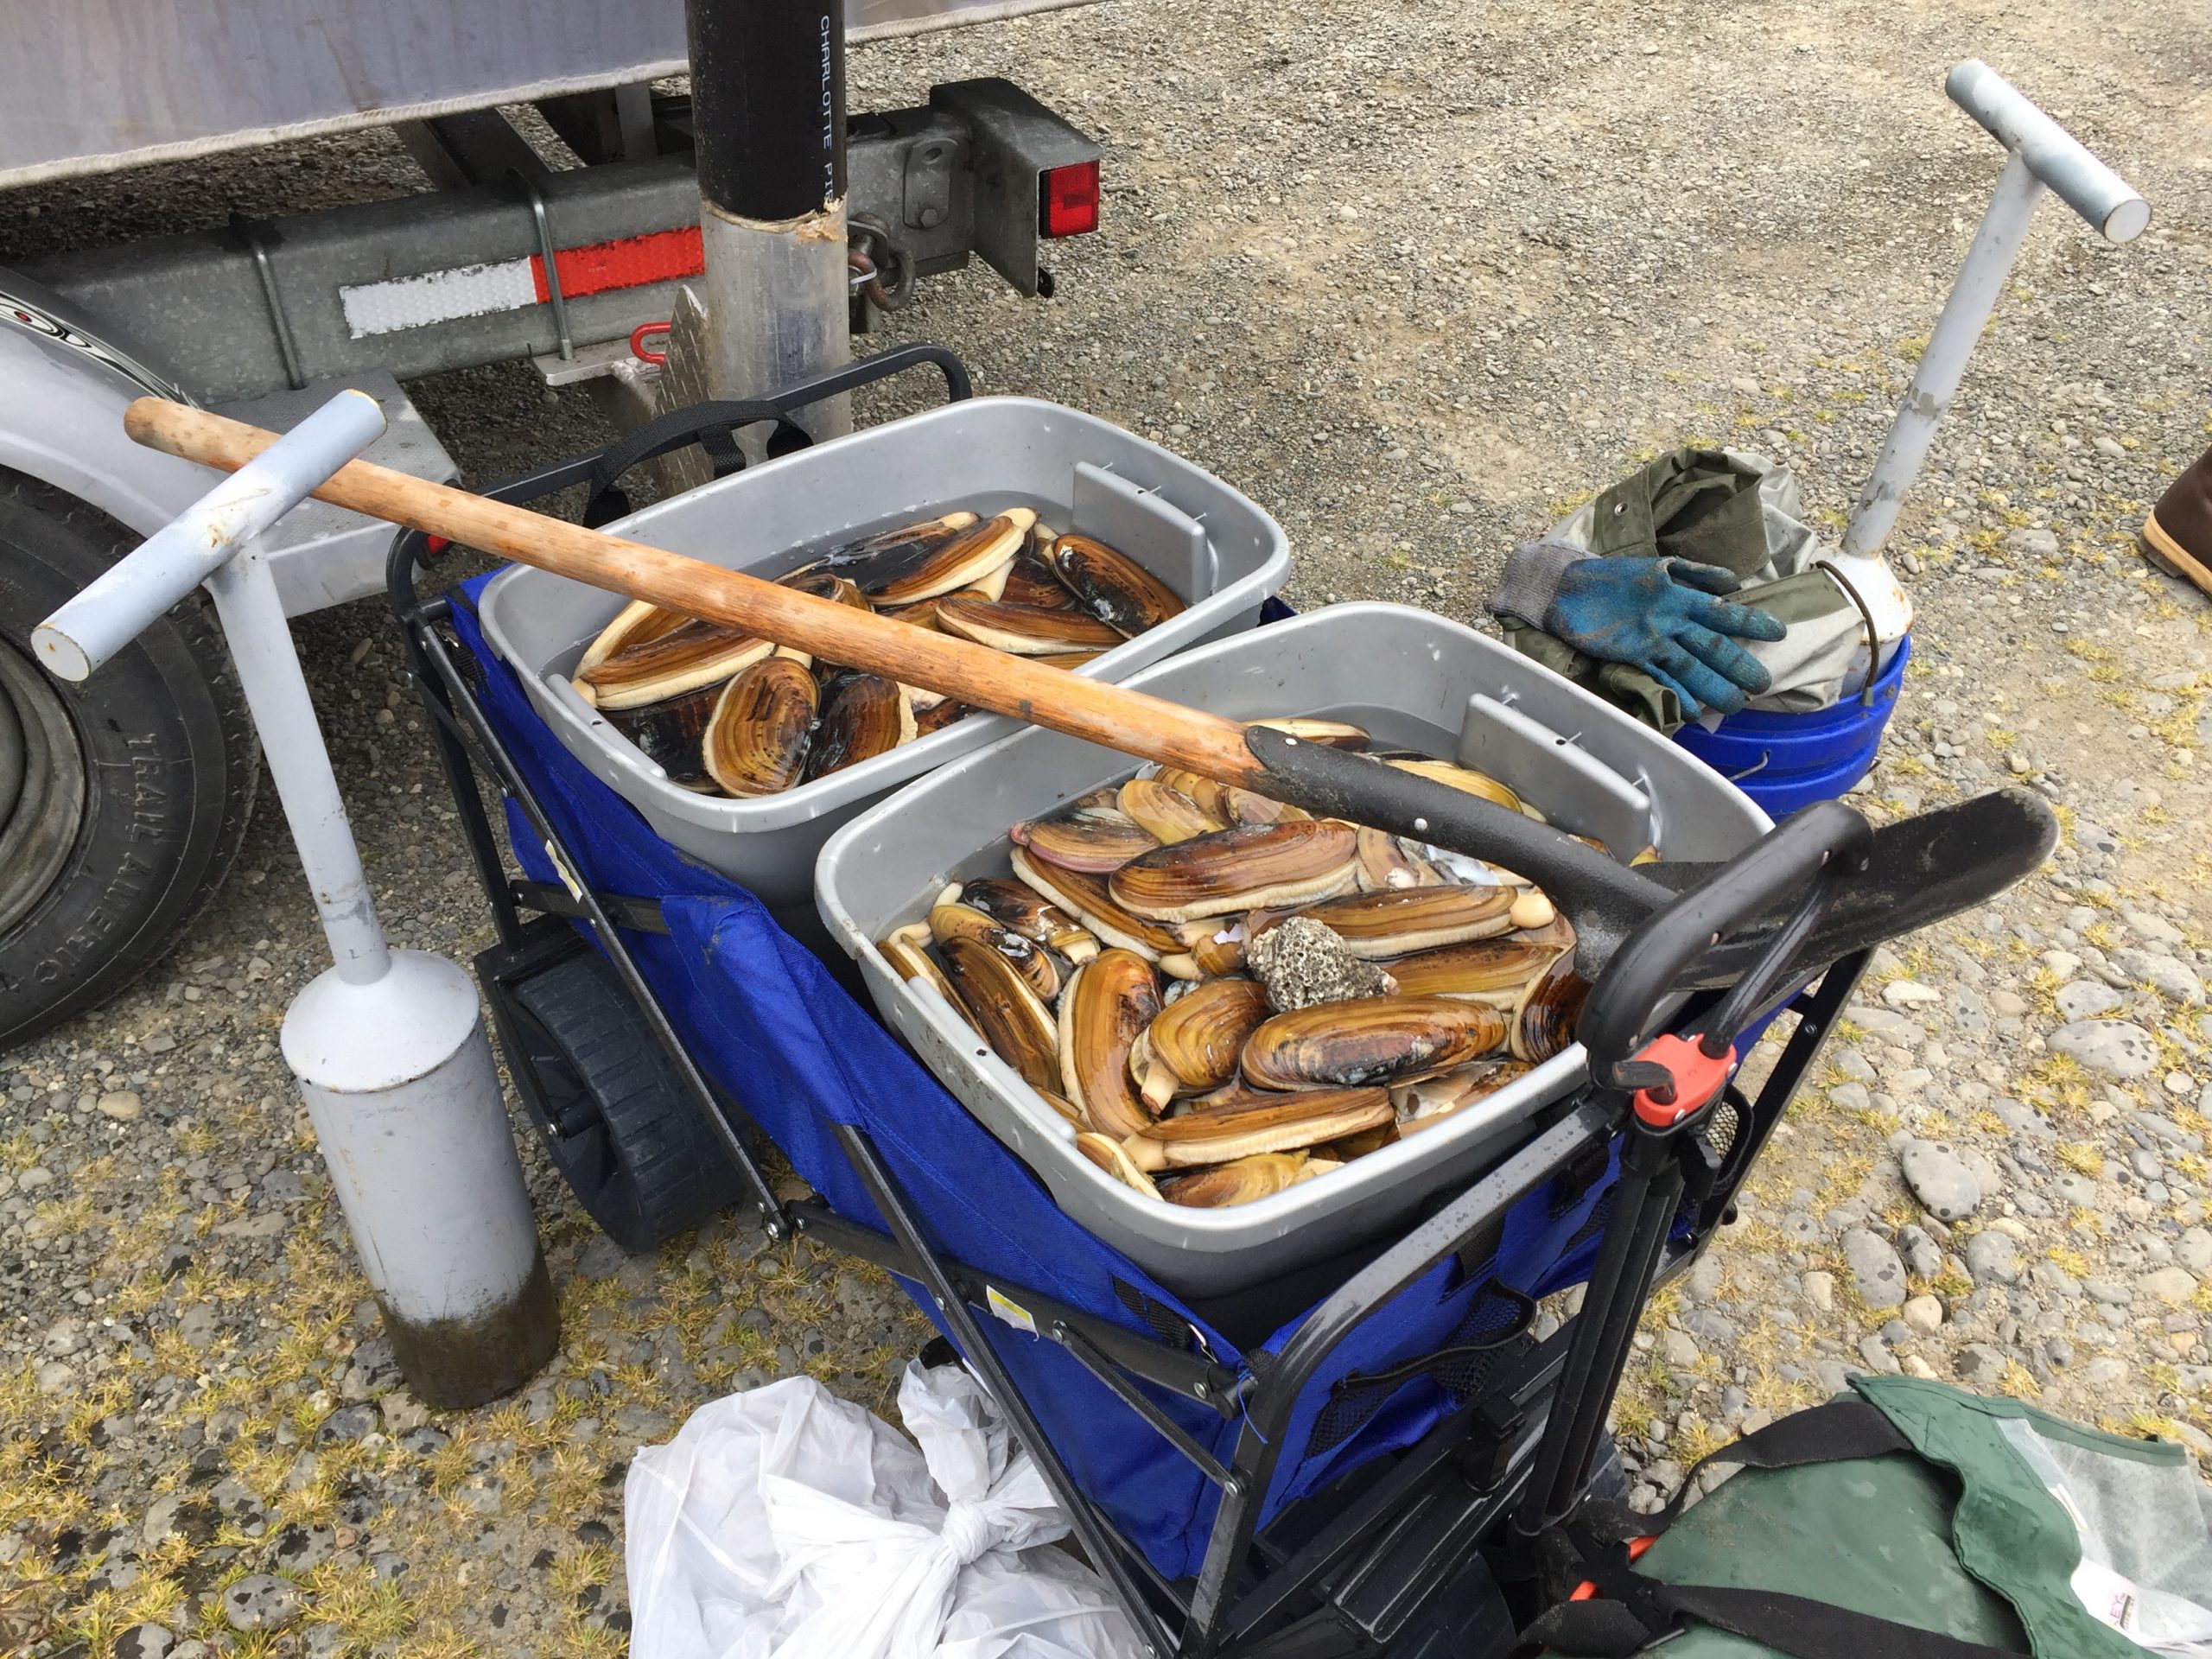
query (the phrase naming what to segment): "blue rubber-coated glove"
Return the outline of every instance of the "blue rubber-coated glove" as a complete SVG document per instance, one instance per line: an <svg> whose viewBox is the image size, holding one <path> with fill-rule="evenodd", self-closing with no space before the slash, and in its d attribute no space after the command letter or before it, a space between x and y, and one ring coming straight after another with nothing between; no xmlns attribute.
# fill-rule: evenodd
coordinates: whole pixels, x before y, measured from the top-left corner
<svg viewBox="0 0 2212 1659"><path fill-rule="evenodd" d="M1663 557L1592 557L1570 563L1562 573L1543 623L1544 630L1591 656L1636 667L1675 693L1691 719L1708 709L1734 714L1771 683L1768 671L1736 638L1778 642L1787 633L1786 624L1767 612L1715 597L1736 590L1739 580L1728 569Z"/></svg>

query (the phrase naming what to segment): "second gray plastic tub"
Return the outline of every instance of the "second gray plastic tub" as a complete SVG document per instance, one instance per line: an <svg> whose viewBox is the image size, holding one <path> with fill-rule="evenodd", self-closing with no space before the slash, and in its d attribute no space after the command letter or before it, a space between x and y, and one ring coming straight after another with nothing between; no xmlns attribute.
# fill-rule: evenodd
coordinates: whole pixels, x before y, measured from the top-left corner
<svg viewBox="0 0 2212 1659"><path fill-rule="evenodd" d="M1073 1149L1074 1131L990 1050L930 986L900 982L874 947L892 930L919 918L946 881L1006 871L1006 829L1136 769L1128 756L1046 730L1031 729L945 766L855 817L827 842L816 869L821 918L858 964L876 1007L944 1084L1045 1182L1062 1208L1173 1288L1198 1295L1232 1291L1363 1243L1398 1226L1433 1192L1470 1178L1510 1152L1529 1116L1580 1086L1587 1074L1579 1046L1446 1122L1284 1192L1232 1209L1186 1209L1150 1199L1106 1175ZM1624 856L1653 842L1674 860L1726 859L1764 833L1770 822L1745 795L1681 748L1496 641L1448 620L1399 606L1355 603L1317 611L1182 655L1131 677L1126 683L1178 702L1241 720L1303 713L1362 723L1382 746L1421 748L1497 775L1560 826L1601 839Z"/></svg>
<svg viewBox="0 0 2212 1659"><path fill-rule="evenodd" d="M1036 399L992 397L951 404L789 454L642 510L607 527L610 532L715 564L772 579L833 544L960 506L987 514L1024 505L1057 528L1093 534L1145 565L1188 602L1184 613L1092 660L1079 673L1115 681L1174 652L1255 626L1262 603L1287 579L1290 555L1281 527L1254 502L1194 464L1097 417ZM479 606L486 641L517 672L539 715L565 747L681 850L745 885L812 944L821 941L810 899L815 855L836 826L908 779L1007 734L1017 722L981 714L828 777L772 796L742 800L694 793L673 783L575 694L569 680L584 649L623 605L614 594L534 569L516 566L486 585Z"/></svg>

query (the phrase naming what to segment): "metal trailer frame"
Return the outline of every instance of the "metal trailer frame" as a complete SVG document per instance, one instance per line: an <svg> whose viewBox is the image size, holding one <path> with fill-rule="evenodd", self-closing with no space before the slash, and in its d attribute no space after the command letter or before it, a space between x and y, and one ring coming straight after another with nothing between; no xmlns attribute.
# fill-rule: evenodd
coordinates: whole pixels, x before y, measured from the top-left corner
<svg viewBox="0 0 2212 1659"><path fill-rule="evenodd" d="M1385 1652L1469 1659L1503 1655L1544 1592L1529 1553L1507 1524L1529 1501L1547 1433L1582 1437L1547 1460L1558 1483L1579 1493L1618 1476L1598 1440L1619 1374L1592 1358L1624 1352L1653 1287L1686 1268L1732 1212L1736 1192L1829 1038L1866 964L1863 951L1772 1000L1797 1022L1755 1097L1727 1089L1723 1136L1708 1110L1670 1145L1700 1154L1707 1179L1662 1192L1660 1209L1622 1203L1605 1224L1604 1262L1636 1262L1546 1338L1533 1335L1533 1302L1484 1343L1438 1352L1364 1382L1386 1386L1441 1369L1458 1379L1456 1411L1414 1447L1369 1465L1260 1526L1257 1520L1300 1394L1336 1347L1375 1313L1450 1255L1478 1265L1508 1207L1563 1170L1601 1179L1611 1143L1631 1124L1629 1092L1595 1082L1546 1114L1522 1147L1349 1272L1280 1352L1257 1354L1242 1376L1190 1338L1147 1337L945 1256L862 1128L838 1127L841 1147L889 1224L880 1232L836 1215L819 1201L779 1202L754 1154L748 1122L688 1053L624 942L625 932L667 932L656 900L597 891L476 701L473 664L445 631L452 601L416 591L430 539L410 531L392 543L388 593L499 939L475 961L497 1024L518 982L596 944L682 1081L684 1109L702 1116L728 1154L771 1239L803 1235L877 1264L914 1287L987 1382L1150 1651L1160 1659L1324 1659ZM1060 1344L1223 1494L1202 1567L1192 1580L1166 1581L1078 1487L996 1357L988 1311L993 1289L1034 1313L1039 1334ZM760 406L723 406L718 415L760 420L925 363L942 369L953 397L966 395L965 372L941 347L893 351ZM570 886L512 878L479 787L480 777L518 810ZM1244 1427L1224 1465L1152 1404L1138 1381L1198 1402ZM546 467L486 492L496 499L526 502L575 484L607 481L598 454ZM1672 982L1668 965L1628 963L1625 950L1607 972L1626 984ZM1690 1030L1723 999L1694 996L1672 1023ZM534 1087L508 1046L518 1090Z"/></svg>

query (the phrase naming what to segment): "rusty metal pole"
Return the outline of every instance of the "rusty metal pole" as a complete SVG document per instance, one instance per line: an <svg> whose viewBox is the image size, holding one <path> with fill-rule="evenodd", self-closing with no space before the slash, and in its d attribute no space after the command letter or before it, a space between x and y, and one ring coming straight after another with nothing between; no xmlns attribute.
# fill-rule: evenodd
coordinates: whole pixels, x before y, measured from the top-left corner
<svg viewBox="0 0 2212 1659"><path fill-rule="evenodd" d="M687 0L696 171L701 192L709 391L719 398L759 397L850 361L849 293L846 225L845 34L843 0ZM818 437L850 429L849 402L842 397L804 410L799 423Z"/></svg>

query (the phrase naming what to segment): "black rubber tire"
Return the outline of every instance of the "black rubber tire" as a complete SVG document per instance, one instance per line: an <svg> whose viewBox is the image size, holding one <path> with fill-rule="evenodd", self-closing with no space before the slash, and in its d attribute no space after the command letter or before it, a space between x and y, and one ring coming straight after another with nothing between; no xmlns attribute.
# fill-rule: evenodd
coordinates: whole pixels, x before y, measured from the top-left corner
<svg viewBox="0 0 2212 1659"><path fill-rule="evenodd" d="M238 852L251 814L259 764L255 734L212 610L197 594L177 606L86 682L70 686L33 665L29 637L36 625L105 570L139 538L67 493L0 468L0 652L10 653L0 696L18 730L39 706L60 716L43 804L11 787L0 834L38 832L54 854L52 880L7 908L20 912L0 933L0 1051L34 1036L113 995L163 957L219 886Z"/></svg>
<svg viewBox="0 0 2212 1659"><path fill-rule="evenodd" d="M510 1071L556 1168L601 1230L627 1252L646 1252L737 1201L738 1176L712 1127L703 1122L671 1062L615 972L596 951L586 949L515 984L508 993L515 1014L501 1029ZM563 1133L555 1121L566 1118L571 1129Z"/></svg>

